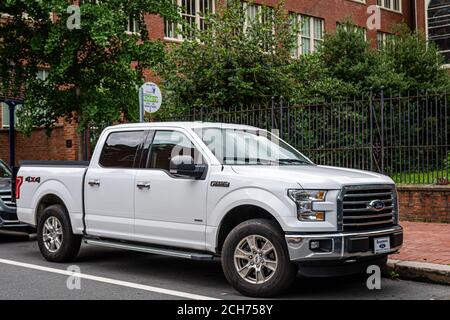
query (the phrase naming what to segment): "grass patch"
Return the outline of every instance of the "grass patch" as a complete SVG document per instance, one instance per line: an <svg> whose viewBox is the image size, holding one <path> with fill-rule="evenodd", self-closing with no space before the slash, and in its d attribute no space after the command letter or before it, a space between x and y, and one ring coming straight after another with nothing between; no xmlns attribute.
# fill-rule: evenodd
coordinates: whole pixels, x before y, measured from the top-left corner
<svg viewBox="0 0 450 320"><path fill-rule="evenodd" d="M448 173L446 168L441 170L437 170L422 172L413 172L409 173L407 172L391 174L391 178L397 183L412 184L436 184L440 182L439 184L446 184L444 182L450 180L450 168Z"/></svg>

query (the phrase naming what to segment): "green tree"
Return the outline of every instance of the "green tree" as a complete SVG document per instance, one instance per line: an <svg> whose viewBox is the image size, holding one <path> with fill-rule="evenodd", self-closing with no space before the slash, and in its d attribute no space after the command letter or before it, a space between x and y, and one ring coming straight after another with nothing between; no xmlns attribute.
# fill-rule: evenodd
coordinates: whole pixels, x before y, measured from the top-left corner
<svg viewBox="0 0 450 320"><path fill-rule="evenodd" d="M166 62L157 69L159 74L162 78L165 91L166 108L183 110L187 108L205 106L216 108L226 108L234 106L247 106L261 103L268 100L272 96L289 96L295 84L294 79L290 74L291 63L290 50L293 44L294 33L287 18L287 13L280 2L274 9L263 7L253 20L248 18L241 2L236 0L227 2L228 6L219 8L216 14L212 14L206 18L207 29L203 30L188 31L187 35L194 33L195 39L185 41L168 49Z"/></svg>
<svg viewBox="0 0 450 320"><path fill-rule="evenodd" d="M345 89L351 89L354 93L372 90L379 90L382 86L386 89L401 93L410 90L441 89L448 86L450 77L446 71L441 68L443 61L442 57L433 43L428 43L423 35L419 32L411 32L408 26L404 24L397 25L392 29L393 34L380 50L376 50L370 47L370 44L361 34L351 21L347 21L333 34L327 34L318 53L319 59L323 74L346 84Z"/></svg>
<svg viewBox="0 0 450 320"><path fill-rule="evenodd" d="M20 126L23 131L29 133L34 126L40 126L51 130L59 116L78 121L80 130L86 128L89 123L114 122L122 116L134 121L138 113L137 88L143 81L143 72L161 62L164 57L164 44L160 41L150 41L142 13L158 14L171 19L178 19L177 11L170 0L120 0L98 1L82 1L80 18L81 28L73 28L72 20L74 11L67 10L71 2L64 0L49 0L45 1L25 0L5 0L0 3L0 12L10 16L0 26L0 76L2 80L2 90L11 87L17 89L26 87L24 108L19 112ZM140 31L133 33L127 32L127 21L131 18L136 19ZM35 78L38 68L49 68L49 76L45 81Z"/></svg>
<svg viewBox="0 0 450 320"><path fill-rule="evenodd" d="M417 31L412 32L407 25L401 24L393 28L394 36L385 44L380 52L381 60L387 62L392 67L391 71L398 75L402 75L402 80L403 88L411 89L415 90L419 89L438 89L449 88L450 80L448 72L442 66L444 61L441 54L433 42L427 42L426 38L421 32Z"/></svg>

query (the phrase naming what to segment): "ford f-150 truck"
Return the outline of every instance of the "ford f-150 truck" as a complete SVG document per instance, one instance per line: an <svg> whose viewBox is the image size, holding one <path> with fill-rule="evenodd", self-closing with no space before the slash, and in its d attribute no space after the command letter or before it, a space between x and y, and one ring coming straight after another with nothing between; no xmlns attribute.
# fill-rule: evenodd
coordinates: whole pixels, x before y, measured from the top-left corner
<svg viewBox="0 0 450 320"><path fill-rule="evenodd" d="M76 258L82 241L88 244L194 259L212 259L220 257L226 279L239 291L248 296L267 297L277 295L292 283L299 271L308 276L322 276L363 272L368 265L385 265L388 255L399 250L403 241L403 232L398 223L397 193L394 182L388 177L377 173L343 168L316 165L293 147L267 131L250 126L195 122L169 122L165 123L126 124L106 128L101 135L90 162L23 162L17 177L17 210L20 221L37 227L38 244L43 257L52 262L70 261Z"/></svg>

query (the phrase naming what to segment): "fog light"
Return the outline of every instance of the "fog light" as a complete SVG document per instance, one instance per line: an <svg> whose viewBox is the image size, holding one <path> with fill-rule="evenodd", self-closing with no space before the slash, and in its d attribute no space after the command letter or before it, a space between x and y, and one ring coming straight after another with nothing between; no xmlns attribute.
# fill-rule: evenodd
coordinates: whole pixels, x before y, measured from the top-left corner
<svg viewBox="0 0 450 320"><path fill-rule="evenodd" d="M321 239L317 240L311 240L309 243L309 247L311 251L318 252L326 253L327 252L331 252L333 249L333 240L331 239Z"/></svg>
<svg viewBox="0 0 450 320"><path fill-rule="evenodd" d="M310 249L312 250L316 250L320 248L320 242L318 241L310 241Z"/></svg>

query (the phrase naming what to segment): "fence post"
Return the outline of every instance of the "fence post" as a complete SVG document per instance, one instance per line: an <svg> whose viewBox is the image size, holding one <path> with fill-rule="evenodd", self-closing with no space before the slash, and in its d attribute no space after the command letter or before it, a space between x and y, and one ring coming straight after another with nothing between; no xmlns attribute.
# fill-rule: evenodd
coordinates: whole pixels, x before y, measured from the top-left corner
<svg viewBox="0 0 450 320"><path fill-rule="evenodd" d="M271 101L271 130L273 130L275 125L274 113L275 103L275 98L276 97L272 96Z"/></svg>
<svg viewBox="0 0 450 320"><path fill-rule="evenodd" d="M372 88L370 88L369 103L369 131L370 155L370 170L373 171L373 159L374 155L373 140L373 95Z"/></svg>
<svg viewBox="0 0 450 320"><path fill-rule="evenodd" d="M280 123L279 121L280 138L283 139L283 96L280 96Z"/></svg>
<svg viewBox="0 0 450 320"><path fill-rule="evenodd" d="M380 98L381 118L380 122L381 132L381 172L384 173L384 87L381 87Z"/></svg>

